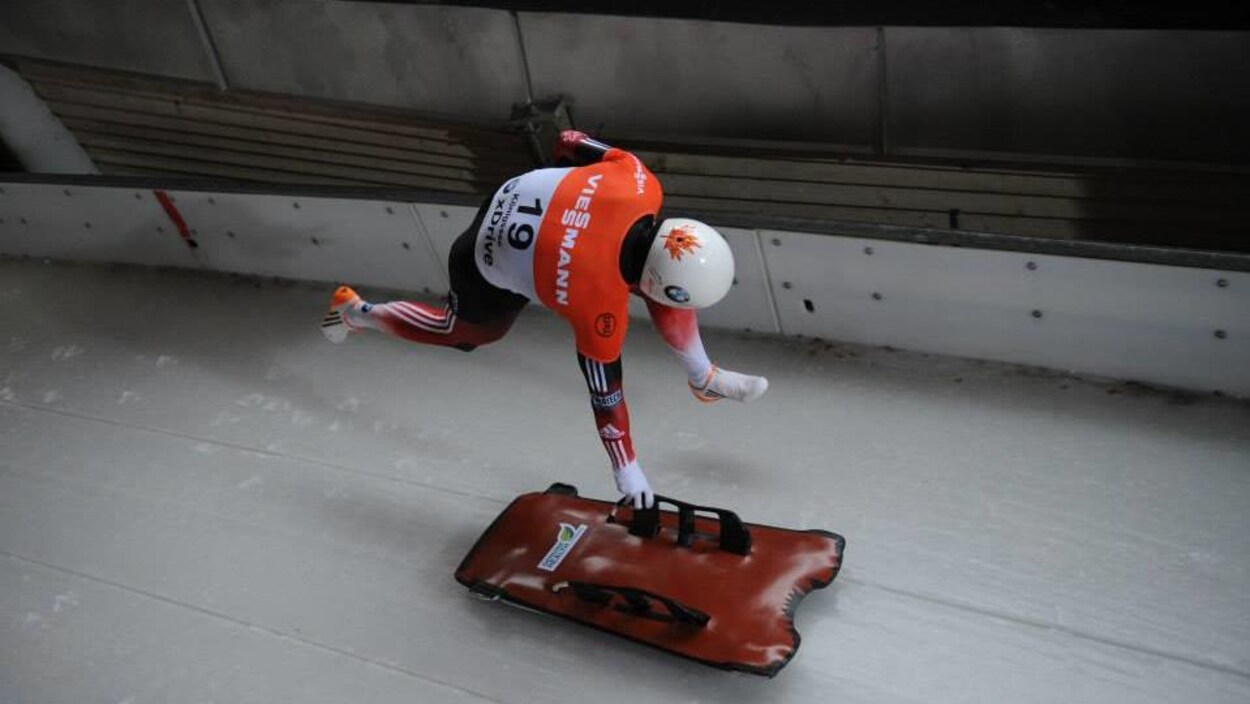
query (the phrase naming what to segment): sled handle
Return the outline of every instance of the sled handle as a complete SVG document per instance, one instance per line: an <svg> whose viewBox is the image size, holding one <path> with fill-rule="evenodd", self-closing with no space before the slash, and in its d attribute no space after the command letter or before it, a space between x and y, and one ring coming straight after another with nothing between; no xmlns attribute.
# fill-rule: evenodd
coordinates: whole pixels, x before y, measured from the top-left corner
<svg viewBox="0 0 1250 704"><path fill-rule="evenodd" d="M696 534L696 512L716 513L720 524L719 546L722 550L741 555L749 555L751 547L751 534L737 514L726 509L694 505L671 498L655 495L655 502L651 508L633 509L633 518L629 530L630 534L645 538L654 538L660 530L660 505L663 503L671 505L678 509L678 533L677 546L688 547L692 544ZM627 496L622 503L628 500Z"/></svg>
<svg viewBox="0 0 1250 704"><path fill-rule="evenodd" d="M559 583L553 586L553 592L559 593L568 587L580 600L599 605L608 605L615 596L620 596L626 603L617 609L636 616L665 618L661 614L657 614L652 608L655 603L662 604L668 612L668 617L675 622L696 626L700 628L705 627L710 619L708 614L670 598L637 588L573 581Z"/></svg>

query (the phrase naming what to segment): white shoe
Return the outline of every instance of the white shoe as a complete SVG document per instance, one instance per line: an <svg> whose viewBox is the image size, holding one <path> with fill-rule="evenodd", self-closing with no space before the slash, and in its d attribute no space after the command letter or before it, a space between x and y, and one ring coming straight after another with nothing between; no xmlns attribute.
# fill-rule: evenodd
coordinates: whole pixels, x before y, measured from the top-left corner
<svg viewBox="0 0 1250 704"><path fill-rule="evenodd" d="M323 318L321 325L322 332L329 341L337 344L345 341L349 333L357 331L357 328L348 322L345 313L351 307L360 303L361 299L354 290L346 286L340 286L334 292L329 309Z"/></svg>
<svg viewBox="0 0 1250 704"><path fill-rule="evenodd" d="M693 381L688 383L693 395L702 403L709 404L727 398L742 402L750 402L760 397L768 388L768 381L765 377L747 375L719 368L713 365L706 379L697 387Z"/></svg>

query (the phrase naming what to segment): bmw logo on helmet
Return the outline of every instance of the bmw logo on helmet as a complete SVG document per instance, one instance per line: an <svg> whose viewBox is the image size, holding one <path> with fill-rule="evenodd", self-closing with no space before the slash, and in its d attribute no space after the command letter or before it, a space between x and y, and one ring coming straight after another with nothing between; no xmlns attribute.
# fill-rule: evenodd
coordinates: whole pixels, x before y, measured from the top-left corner
<svg viewBox="0 0 1250 704"><path fill-rule="evenodd" d="M690 296L687 290L681 286L669 285L664 288L664 292L667 297L677 303L686 303L690 301Z"/></svg>

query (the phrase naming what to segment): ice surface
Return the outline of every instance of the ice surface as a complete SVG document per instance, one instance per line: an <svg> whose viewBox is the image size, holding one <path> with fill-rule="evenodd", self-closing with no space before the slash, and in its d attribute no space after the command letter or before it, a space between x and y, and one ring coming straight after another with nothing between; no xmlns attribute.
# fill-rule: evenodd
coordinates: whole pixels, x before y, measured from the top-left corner
<svg viewBox="0 0 1250 704"><path fill-rule="evenodd" d="M727 333L704 336L715 360L730 368L768 375L772 389L753 406L700 406L686 390L682 371L644 323L636 322L625 353L626 386L640 460L661 493L736 509L748 521L835 530L849 539L844 571L831 588L812 595L798 611L803 644L794 662L774 681L721 673L560 621L471 599L451 576L462 555L510 497L564 480L605 499L614 493L566 328L546 313L526 313L505 341L471 354L412 345L373 334L330 346L316 329L330 288L222 276L0 260L0 702L324 701L675 702L1250 702L1250 406L1233 401L1172 395L965 360Z"/></svg>

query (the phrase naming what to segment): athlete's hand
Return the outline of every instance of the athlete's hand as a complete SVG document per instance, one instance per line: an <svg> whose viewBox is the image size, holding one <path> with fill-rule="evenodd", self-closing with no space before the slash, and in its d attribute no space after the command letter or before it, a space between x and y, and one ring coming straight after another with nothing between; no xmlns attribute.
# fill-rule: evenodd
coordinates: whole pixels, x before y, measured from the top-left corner
<svg viewBox="0 0 1250 704"><path fill-rule="evenodd" d="M759 398L768 388L768 381L765 377L748 375L713 366L705 379L697 380L692 379L689 384L690 390L699 402L712 403L726 398L746 403Z"/></svg>
<svg viewBox="0 0 1250 704"><path fill-rule="evenodd" d="M577 164L577 145L588 139L587 135L579 131L573 130L565 130L560 133L559 138L553 150L553 161L557 165Z"/></svg>
<svg viewBox="0 0 1250 704"><path fill-rule="evenodd" d="M614 472L617 488L621 493L630 497L633 507L637 509L650 508L654 505L654 494L646 477L636 460L631 462L624 467Z"/></svg>

